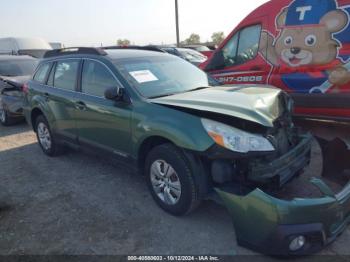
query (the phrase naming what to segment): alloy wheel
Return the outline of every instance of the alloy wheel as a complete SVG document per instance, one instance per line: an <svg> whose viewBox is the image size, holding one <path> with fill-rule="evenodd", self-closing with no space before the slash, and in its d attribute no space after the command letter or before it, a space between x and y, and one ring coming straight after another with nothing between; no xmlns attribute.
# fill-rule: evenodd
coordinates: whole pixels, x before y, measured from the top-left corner
<svg viewBox="0 0 350 262"><path fill-rule="evenodd" d="M165 204L169 205L173 205L177 204L181 196L181 185L180 180L175 170L170 164L163 160L158 160L153 162L150 169L151 183L154 191L160 200L162 200Z"/></svg>
<svg viewBox="0 0 350 262"><path fill-rule="evenodd" d="M51 148L52 141L51 140L51 136L48 128L44 123L40 122L38 125L37 129L39 141L42 146L45 150L50 150Z"/></svg>
<svg viewBox="0 0 350 262"><path fill-rule="evenodd" d="M4 123L6 122L6 113L4 109L0 109L0 120L3 124Z"/></svg>

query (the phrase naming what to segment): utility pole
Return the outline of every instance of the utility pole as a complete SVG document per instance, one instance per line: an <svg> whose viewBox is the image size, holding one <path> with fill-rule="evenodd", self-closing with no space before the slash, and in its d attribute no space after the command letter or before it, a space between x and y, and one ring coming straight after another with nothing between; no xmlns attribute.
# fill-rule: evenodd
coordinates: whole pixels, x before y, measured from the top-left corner
<svg viewBox="0 0 350 262"><path fill-rule="evenodd" d="M177 47L181 46L180 45L180 39L179 26L179 22L178 7L178 0L175 0L175 9L176 25L176 31L177 43Z"/></svg>

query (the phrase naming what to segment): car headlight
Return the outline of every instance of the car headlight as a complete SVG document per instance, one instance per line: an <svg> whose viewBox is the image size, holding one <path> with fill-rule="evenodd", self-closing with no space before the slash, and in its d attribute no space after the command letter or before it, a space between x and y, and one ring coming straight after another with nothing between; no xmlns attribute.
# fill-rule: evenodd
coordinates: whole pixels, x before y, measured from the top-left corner
<svg viewBox="0 0 350 262"><path fill-rule="evenodd" d="M203 126L207 132L210 137L219 145L226 148L236 152L243 153L262 151L266 152L275 150L272 144L265 138L259 135L249 133L227 125L211 120L205 119L201 119Z"/></svg>

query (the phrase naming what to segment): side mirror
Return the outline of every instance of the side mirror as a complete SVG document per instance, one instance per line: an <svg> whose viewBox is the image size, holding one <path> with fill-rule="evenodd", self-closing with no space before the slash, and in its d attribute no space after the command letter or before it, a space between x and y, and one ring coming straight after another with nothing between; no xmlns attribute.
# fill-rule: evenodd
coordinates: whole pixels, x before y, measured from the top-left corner
<svg viewBox="0 0 350 262"><path fill-rule="evenodd" d="M109 88L106 90L105 91L104 95L106 99L110 100L119 101L123 96L123 89L118 87L111 87L113 88Z"/></svg>

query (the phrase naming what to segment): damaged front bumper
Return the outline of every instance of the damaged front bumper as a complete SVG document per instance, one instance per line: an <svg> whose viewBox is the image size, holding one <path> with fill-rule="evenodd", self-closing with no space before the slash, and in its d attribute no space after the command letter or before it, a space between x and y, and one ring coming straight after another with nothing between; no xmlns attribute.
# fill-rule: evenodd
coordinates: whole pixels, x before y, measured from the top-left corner
<svg viewBox="0 0 350 262"><path fill-rule="evenodd" d="M311 145L313 137L309 133L299 137L301 141L293 149L279 158L272 161L268 163L265 161L258 161L260 160L252 161L249 165L249 169L248 176L249 180L254 181L258 183L265 183L274 184L280 187L287 183L293 177L300 172L310 163L311 153Z"/></svg>
<svg viewBox="0 0 350 262"><path fill-rule="evenodd" d="M350 182L340 193L336 194L321 180L315 178L310 181L322 191L323 197L311 199L302 199L300 198L289 201L278 199L258 189L255 190L245 196L241 196L226 192L220 189L215 189L223 201L229 212L232 216L237 238L238 244L266 254L277 255L310 254L318 251L328 244L336 239L346 228L350 221ZM290 247L292 241L296 238L301 236L305 239L305 244L297 250L292 251Z"/></svg>

